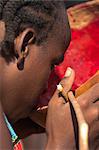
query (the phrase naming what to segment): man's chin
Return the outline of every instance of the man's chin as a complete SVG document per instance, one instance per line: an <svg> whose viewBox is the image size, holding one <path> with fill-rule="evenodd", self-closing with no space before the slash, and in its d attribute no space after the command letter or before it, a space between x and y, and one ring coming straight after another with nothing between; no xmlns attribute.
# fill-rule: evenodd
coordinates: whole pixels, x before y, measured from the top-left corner
<svg viewBox="0 0 99 150"><path fill-rule="evenodd" d="M20 120L20 119L24 119L28 117L29 117L30 113L34 108L34 106L32 109L32 106L27 109L22 110L20 113L14 116L10 119L11 123L13 124Z"/></svg>

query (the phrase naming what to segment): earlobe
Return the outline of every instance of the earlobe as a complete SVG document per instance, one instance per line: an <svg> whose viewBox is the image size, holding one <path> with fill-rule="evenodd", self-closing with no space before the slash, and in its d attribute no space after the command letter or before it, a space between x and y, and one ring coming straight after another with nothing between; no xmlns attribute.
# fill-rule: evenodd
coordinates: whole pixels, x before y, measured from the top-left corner
<svg viewBox="0 0 99 150"><path fill-rule="evenodd" d="M17 63L17 67L19 70L23 70L24 68L25 58L27 57L28 53L28 48L27 46L25 52L22 52L22 54L20 58L19 56Z"/></svg>
<svg viewBox="0 0 99 150"><path fill-rule="evenodd" d="M23 70L24 68L24 64L25 60L24 57L20 59L19 59L17 63L17 67L19 70Z"/></svg>
<svg viewBox="0 0 99 150"><path fill-rule="evenodd" d="M15 48L17 55L17 67L19 70L23 70L24 69L25 61L25 60L29 53L29 46L30 44L34 44L35 39L36 39L34 35L35 35L33 30L29 28L30 29L27 29L20 34L16 39L15 42Z"/></svg>

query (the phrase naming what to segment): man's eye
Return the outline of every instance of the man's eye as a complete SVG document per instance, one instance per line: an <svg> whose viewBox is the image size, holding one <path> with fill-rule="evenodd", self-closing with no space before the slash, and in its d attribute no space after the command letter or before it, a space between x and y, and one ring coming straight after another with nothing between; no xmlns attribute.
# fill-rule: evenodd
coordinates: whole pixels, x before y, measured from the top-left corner
<svg viewBox="0 0 99 150"><path fill-rule="evenodd" d="M55 66L54 64L51 64L51 70L53 70Z"/></svg>
<svg viewBox="0 0 99 150"><path fill-rule="evenodd" d="M60 65L63 61L64 59L64 55L61 56L57 58L58 59L53 60L51 66L51 70L53 70L55 66L56 66Z"/></svg>
<svg viewBox="0 0 99 150"><path fill-rule="evenodd" d="M60 64L52 64L51 66L51 70L52 70L57 66Z"/></svg>

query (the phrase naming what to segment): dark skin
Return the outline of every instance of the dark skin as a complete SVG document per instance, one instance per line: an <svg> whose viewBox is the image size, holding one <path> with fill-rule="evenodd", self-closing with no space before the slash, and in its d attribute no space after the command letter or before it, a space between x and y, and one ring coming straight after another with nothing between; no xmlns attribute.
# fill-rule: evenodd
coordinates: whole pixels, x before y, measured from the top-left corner
<svg viewBox="0 0 99 150"><path fill-rule="evenodd" d="M35 38L36 34L34 30L30 28L27 29L18 36L15 40L15 48L19 56L19 59L15 61L15 62L8 65L7 66L3 59L1 63L2 63L4 67L2 76L3 80L3 98L2 103L4 110L9 117L11 121L15 122L21 118L24 118L28 116L32 109L36 107L37 105L37 99L39 99L40 94L45 90L47 83L47 81L51 72L51 66L53 62L57 60L57 64L61 62L58 59L64 55L65 51L69 44L70 40L69 34L67 37L65 29L68 28L66 25L65 21L64 21L64 25L62 29L59 22L57 25L53 27L53 36L50 32L49 37L45 43L40 46L38 46L34 44L29 44L30 38L24 52L27 56L25 58L24 70L23 71L19 71L16 65L22 57L22 53L21 52L24 39L29 32L33 32L33 37L31 38ZM7 101L7 100L9 96L9 100L10 106L9 105ZM66 19L65 15L63 19L61 20L66 20ZM63 39L68 39L68 42L67 42ZM40 68L44 68L39 71ZM25 80L26 84L23 84ZM5 92L7 93L5 96ZM61 26L63 23L62 21ZM60 33L62 32L63 34Z"/></svg>
<svg viewBox="0 0 99 150"><path fill-rule="evenodd" d="M3 113L2 107L0 102L0 123L1 121L0 130L0 138L1 136L0 145L0 150L7 148L7 149L11 150L13 146L12 145L11 138L7 127L5 122L4 117L2 111Z"/></svg>
<svg viewBox="0 0 99 150"><path fill-rule="evenodd" d="M21 33L16 38L14 42L15 46L15 49L19 55L19 59L17 59L13 62L7 65L4 59L0 57L0 70L1 74L0 75L2 79L2 84L0 91L2 90L2 99L0 100L2 104L3 110L8 117L11 123L14 124L20 120L25 118L29 116L32 112L32 110L36 108L39 101L39 97L45 88L47 83L47 81L51 72L51 66L53 62L57 62L58 65L62 60L58 58L63 57L63 56L70 42L70 31L66 14L65 9L61 9L60 14L61 20L57 22L53 27L53 30L49 33L48 38L42 45L38 46L35 43L33 44L30 43L31 39L28 40L23 53L22 52L22 45L24 45L24 39L28 33L32 32L33 36L32 39L36 39L36 31L32 28L28 28ZM68 140L70 141L71 149L75 148L73 128L71 118L70 111L68 103L63 105L63 99L59 98L56 91L49 104L48 115L47 117L46 128L48 135L48 141L46 149L51 149L50 145L55 149L64 149L68 148ZM85 96L81 95L78 100L81 107L85 113L85 118L91 127L93 121L96 126L97 131L99 131L99 127L97 126L95 121L98 115L99 108L98 103L93 104L92 100L99 98L99 84L90 92L90 91L85 94ZM71 77L66 80L63 80L64 87L67 93L71 87L74 80L74 72L73 70ZM25 70L21 71L17 68L17 65L20 61L24 54L25 58L24 69ZM3 22L1 22L0 32L1 40L2 41L4 36L5 30L5 26ZM59 122L61 126L60 131L55 122ZM95 91L95 97L92 93L92 91ZM32 123L31 126L31 133L33 133L32 128ZM69 126L71 132L67 131ZM6 133L7 137L9 136L9 133ZM28 125L26 125L26 129L28 129ZM91 136L92 135L96 132L92 132ZM26 133L22 137L26 136ZM90 99L88 98L91 94ZM83 98L84 100L84 105L83 102ZM90 108L89 106L90 103ZM53 134L52 132L53 129ZM9 142L8 145L9 147Z"/></svg>

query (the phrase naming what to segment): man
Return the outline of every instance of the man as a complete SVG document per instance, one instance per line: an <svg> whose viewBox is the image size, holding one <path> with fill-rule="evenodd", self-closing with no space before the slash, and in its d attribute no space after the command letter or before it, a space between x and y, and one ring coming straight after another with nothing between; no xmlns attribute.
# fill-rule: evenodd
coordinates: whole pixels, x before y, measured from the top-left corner
<svg viewBox="0 0 99 150"><path fill-rule="evenodd" d="M23 0L19 0L15 1L9 0L0 1L0 12L1 16L0 31L1 35L0 36L1 45L0 54L1 54L0 61L0 76L1 80L0 87L0 101L2 106L0 110L1 114L1 119L3 122L1 129L5 128L7 138L6 142L2 137L2 141L6 143L6 147L4 148L10 147L9 138L9 134L5 125L3 116L2 115L2 108L10 123L13 125L21 119L28 118L30 115L33 109L36 109L39 102L39 97L44 91L46 87L48 79L52 69L54 68L54 65L57 65L63 61L65 51L70 43L70 31L68 21L65 10L63 2L51 1L37 1L29 0L31 1ZM46 125L46 129L48 136L48 140L46 149L73 149L75 146L73 128L71 117L70 113L69 104L64 102L63 98L58 98L58 91L56 91L49 104L48 114L47 119ZM95 100L99 98L99 86L98 84L90 90L84 94L78 97L78 101L81 107L85 114L85 117L90 126L94 123L96 127L97 131L99 131L99 127L97 125L98 122L95 122L99 114L97 113L99 110L98 102ZM73 83L74 78L75 74L73 70L69 68L62 83L66 92L66 93L70 90ZM1 149L4 145L1 142ZM25 130L23 130L25 136L26 135ZM68 132L68 128L72 129ZM68 142L72 143L68 146ZM29 130L28 126L25 128ZM58 122L59 126L55 123ZM97 132L92 132L92 134ZM3 137L3 134L0 135ZM21 136L19 132L20 138Z"/></svg>

